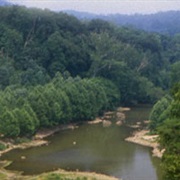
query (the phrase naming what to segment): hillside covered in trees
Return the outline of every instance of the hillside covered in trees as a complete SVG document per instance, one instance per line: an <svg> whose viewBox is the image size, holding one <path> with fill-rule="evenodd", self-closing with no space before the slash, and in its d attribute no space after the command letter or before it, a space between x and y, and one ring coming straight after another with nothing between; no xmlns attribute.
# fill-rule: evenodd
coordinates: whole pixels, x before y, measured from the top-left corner
<svg viewBox="0 0 180 180"><path fill-rule="evenodd" d="M61 124L90 120L108 110L112 110L119 105L135 105L139 103L148 103L152 104L159 100L155 105L150 116L151 120L150 129L154 132L160 133L160 137L161 145L167 149L163 158L164 168L166 171L166 179L173 180L179 179L179 126L180 101L179 97L180 67L180 34L177 33L172 36L161 34L147 32L128 27L120 27L114 26L103 20L95 19L88 21L81 21L74 17L62 12L56 13L48 10L28 9L24 7L14 6L7 6L5 7L0 7L0 117L0 134L6 137L21 137L26 136L31 137L40 127L50 127ZM170 88L172 89L170 94L168 93Z"/></svg>
<svg viewBox="0 0 180 180"><path fill-rule="evenodd" d="M82 22L74 17L61 12L57 13L48 10L28 9L24 7L14 6L9 6L5 7L0 7L1 16L0 33L0 85L1 93L0 100L1 112L0 119L1 123L0 128L4 135L13 136L32 134L40 127L53 125L81 120L91 119L107 110L111 109L120 104L132 105L139 103L153 103L165 94L173 82L178 80L180 53L180 37L178 34L173 37L123 27L117 28L102 20L93 20L89 22ZM174 68L172 74L170 68Z"/></svg>
<svg viewBox="0 0 180 180"><path fill-rule="evenodd" d="M162 159L162 165L164 172L164 179L167 180L179 180L180 176L180 141L179 142L180 136L180 83L176 83L171 90L171 93L165 96L158 101L154 106L150 115L151 122L149 127L152 132L157 132L160 136L160 142L161 148L165 148L165 152Z"/></svg>
<svg viewBox="0 0 180 180"><path fill-rule="evenodd" d="M91 20L96 18L108 21L108 22L113 23L119 26L124 26L133 27L139 29L140 29L151 32L155 32L163 34L174 35L180 32L180 22L178 21L180 18L180 11L174 11L160 12L153 14L144 14L146 15L140 14L127 15L123 14L113 14L103 15L99 15L83 12L72 11L68 10L70 11L64 11L66 12L73 15L82 20Z"/></svg>

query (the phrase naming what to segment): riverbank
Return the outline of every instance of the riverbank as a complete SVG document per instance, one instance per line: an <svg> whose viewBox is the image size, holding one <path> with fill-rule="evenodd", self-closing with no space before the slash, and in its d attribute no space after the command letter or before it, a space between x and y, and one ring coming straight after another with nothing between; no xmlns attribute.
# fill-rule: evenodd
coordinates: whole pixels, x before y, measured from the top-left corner
<svg viewBox="0 0 180 180"><path fill-rule="evenodd" d="M13 143L13 140L5 141L0 141L0 143L4 144L7 148L3 150L0 151L0 157L3 154L8 152L14 149L20 148L18 149L24 149L32 147L36 147L44 145L48 145L48 141L44 140L45 138L54 134L59 131L64 130L72 129L72 130L78 127L76 124L70 124L68 125L62 125L52 128L46 129L42 129L38 131L32 139L27 142L17 144Z"/></svg>
<svg viewBox="0 0 180 180"><path fill-rule="evenodd" d="M117 178L108 176L103 174L98 174L94 172L72 172L62 170L58 170L50 173L44 173L40 175L32 177L33 176L26 178L29 180L39 180L39 179L43 180L52 179L54 178L58 179L58 177L63 179L80 180L78 179L83 180L83 179L90 180L118 180ZM29 178L31 179L28 179Z"/></svg>
<svg viewBox="0 0 180 180"><path fill-rule="evenodd" d="M80 179L100 179L98 180L104 179L101 175L94 173L90 173L90 177L89 178L89 173L83 172L68 172L61 170L57 170L59 171L48 172L50 173L44 173L37 176L24 176L17 174L15 174L15 177L18 177L18 179L26 180L26 179L30 180L32 179L34 180L39 179L43 180L44 179L51 179L57 177L61 177L61 179L64 178L75 179L79 178ZM71 125L66 125L57 127L50 129L42 129L34 136L32 141L27 143L23 143L20 148L26 148L34 146L46 144L47 146L48 144L48 142L43 140L45 138L52 135L57 132L64 130L70 129L70 132L72 129L72 133L75 128L78 128L77 124L69 124ZM123 114L109 112L105 114L105 116L98 118L93 121L86 122L84 123L93 124L102 123L101 125L104 127L103 124L103 122L106 122L111 119L109 117L111 114L114 118L115 115L116 119L118 116L122 123L124 120ZM144 123L145 124L149 122L141 122L143 123L137 122L136 125L138 125L139 129L142 128L142 124ZM114 125L115 125L117 120L114 120L113 118L112 123ZM108 177L108 176L104 178L107 179L115 179L112 177ZM6 171L11 173L10 175L12 178L12 174L14 174L10 171ZM20 158L26 158L24 156ZM39 142L42 142L42 144L41 143L39 144ZM150 147L152 146L146 145ZM145 144L140 144L143 145Z"/></svg>
<svg viewBox="0 0 180 180"><path fill-rule="evenodd" d="M39 174L41 175L33 175L29 176L21 175L21 173L19 172L12 171L8 171L4 169L1 168L0 171L0 179L3 180L39 180L47 180L51 179L53 180L57 179L66 180L66 179L73 180L118 180L117 178L108 176L103 174L98 174L94 172L89 172L67 171L60 169L55 171Z"/></svg>
<svg viewBox="0 0 180 180"><path fill-rule="evenodd" d="M145 129L139 131L135 131L132 136L125 139L126 141L138 144L149 147L153 148L152 152L153 156L160 158L162 158L162 156L165 150L160 150L160 147L158 141L158 135L149 135L150 131L148 130L143 130Z"/></svg>
<svg viewBox="0 0 180 180"><path fill-rule="evenodd" d="M0 169L0 179L3 180L12 180L10 179L19 180L29 180L33 179L34 180L38 179L36 180L42 179L40 180L53 179L53 177L55 177L63 179L70 179L74 180L79 179L85 179L89 180L94 179L101 180L117 180L117 178L112 177L96 173L82 172L77 172L79 171L72 172L61 170L56 171L47 173L43 173L37 176L27 176L21 175L21 172L17 172L11 171L6 170L5 167L9 165L10 162L2 161L0 163L1 164ZM6 141L2 141L0 142L4 144L9 148L4 149L6 150L0 151L0 156L4 153L6 153L11 150L19 148L22 149L39 146L46 145L48 145L48 141L45 140L45 138L54 134L57 132L64 130L73 130L76 128L78 128L77 124L70 124L68 125L64 125L49 129L43 129L39 130L33 138L29 141L24 143L19 144L15 144L14 145L13 140ZM101 121L97 119L93 121L92 120L93 123L91 124L95 124L103 121ZM26 157L22 155L21 159L26 159Z"/></svg>

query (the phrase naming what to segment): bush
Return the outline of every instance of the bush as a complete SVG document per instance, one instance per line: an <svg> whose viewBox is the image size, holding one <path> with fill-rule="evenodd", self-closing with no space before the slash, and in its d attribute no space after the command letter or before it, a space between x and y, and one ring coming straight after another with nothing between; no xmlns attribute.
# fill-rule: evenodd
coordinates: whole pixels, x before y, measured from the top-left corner
<svg viewBox="0 0 180 180"><path fill-rule="evenodd" d="M149 125L150 130L152 131L156 131L159 126L166 120L170 112L170 109L169 109L171 101L172 101L170 96L166 96L161 99L154 105L149 118L151 121Z"/></svg>
<svg viewBox="0 0 180 180"><path fill-rule="evenodd" d="M2 151L2 150L6 149L6 145L2 143L0 143L0 151Z"/></svg>

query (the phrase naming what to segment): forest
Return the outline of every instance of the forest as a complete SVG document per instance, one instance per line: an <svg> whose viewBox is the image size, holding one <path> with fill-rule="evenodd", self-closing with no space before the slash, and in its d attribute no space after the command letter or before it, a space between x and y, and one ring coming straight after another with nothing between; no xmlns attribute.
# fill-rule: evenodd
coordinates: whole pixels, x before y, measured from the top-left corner
<svg viewBox="0 0 180 180"><path fill-rule="evenodd" d="M64 12L66 12L69 14L73 15L78 18L82 20L91 20L96 18L108 21L110 23L116 24L118 26L127 26L132 27L150 32L155 32L159 33L173 36L174 35L180 31L180 23L178 20L180 17L180 11L164 11L151 14L137 14L139 13L129 15L125 14L109 14L105 15L101 14L94 14L85 12L81 12L69 10L68 12L68 10Z"/></svg>
<svg viewBox="0 0 180 180"><path fill-rule="evenodd" d="M180 82L180 34L176 34L172 36L156 33L152 33L129 27L118 27L100 19L94 19L90 21L81 21L74 17L62 12L53 12L49 10L42 10L33 8L29 9L18 6L6 6L0 8L0 123L0 132L3 136L12 138L21 137L31 137L41 128L82 121L91 120L109 110L113 110L118 106L126 105L131 106L138 104L155 104L150 116L151 122L149 127L153 133L159 133L161 146L167 148L162 160L166 175L166 179L171 180L178 180L180 176L179 168L180 164L180 145L179 140L180 134L180 86L178 82Z"/></svg>

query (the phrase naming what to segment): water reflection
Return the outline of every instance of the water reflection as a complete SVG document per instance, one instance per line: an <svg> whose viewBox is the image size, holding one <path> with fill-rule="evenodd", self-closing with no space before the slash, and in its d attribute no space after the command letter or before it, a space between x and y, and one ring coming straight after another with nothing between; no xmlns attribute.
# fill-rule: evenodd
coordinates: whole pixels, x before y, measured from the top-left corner
<svg viewBox="0 0 180 180"><path fill-rule="evenodd" d="M83 125L76 129L63 131L49 138L50 144L47 146L32 148L25 150L14 150L4 155L2 158L11 160L14 162L7 168L10 169L24 171L25 174L34 174L61 168L68 170L93 171L115 176L124 180L158 180L156 171L158 166L158 162L152 161L155 159L151 157L150 149L145 147L123 141L133 129L123 126L119 127L114 124L112 126L104 128L101 123L97 125ZM134 114L139 121L143 119L147 118L148 109L146 109L146 113L139 108L136 108L127 116L131 124L134 120ZM26 157L26 159L21 159L22 155ZM139 117L140 113L143 117Z"/></svg>

